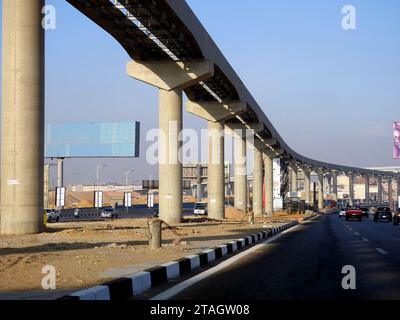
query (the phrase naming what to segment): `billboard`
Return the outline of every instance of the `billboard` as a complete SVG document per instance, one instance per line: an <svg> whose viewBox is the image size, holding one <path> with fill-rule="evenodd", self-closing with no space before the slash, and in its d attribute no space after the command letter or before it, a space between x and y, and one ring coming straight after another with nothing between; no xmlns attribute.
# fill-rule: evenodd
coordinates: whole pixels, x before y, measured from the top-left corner
<svg viewBox="0 0 400 320"><path fill-rule="evenodd" d="M45 158L124 158L139 157L140 135L140 122L93 122L91 123L69 123L49 124L46 126L45 141Z"/></svg>
<svg viewBox="0 0 400 320"><path fill-rule="evenodd" d="M128 192L125 192L127 193L124 193L124 206L128 208L132 207L132 193Z"/></svg>
<svg viewBox="0 0 400 320"><path fill-rule="evenodd" d="M393 153L394 159L400 159L400 122L395 122L393 126L393 139L394 137L393 144Z"/></svg>
<svg viewBox="0 0 400 320"><path fill-rule="evenodd" d="M279 158L274 158L273 161L273 206L274 210L281 210L283 207L283 199L281 193L281 159Z"/></svg>
<svg viewBox="0 0 400 320"><path fill-rule="evenodd" d="M65 206L66 188L64 187L57 187L56 190L55 203L56 208L63 207Z"/></svg>
<svg viewBox="0 0 400 320"><path fill-rule="evenodd" d="M102 208L103 206L103 192L101 191L95 191L94 194L94 207L97 208Z"/></svg>

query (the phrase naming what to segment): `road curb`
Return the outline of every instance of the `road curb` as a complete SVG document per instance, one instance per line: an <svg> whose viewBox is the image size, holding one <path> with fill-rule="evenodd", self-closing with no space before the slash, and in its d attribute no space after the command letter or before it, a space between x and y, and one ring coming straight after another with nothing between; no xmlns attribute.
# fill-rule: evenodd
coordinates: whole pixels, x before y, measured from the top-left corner
<svg viewBox="0 0 400 320"><path fill-rule="evenodd" d="M242 250L256 243L278 234L299 224L296 220L284 225L253 234L204 251L198 254L189 256L178 260L169 262L159 266L136 273L132 275L110 281L100 285L90 288L81 290L63 297L57 300L79 301L90 300L113 300L113 301L130 299L141 294L150 289L166 283L171 280L176 279L188 273L213 262L221 259L229 254L233 254Z"/></svg>

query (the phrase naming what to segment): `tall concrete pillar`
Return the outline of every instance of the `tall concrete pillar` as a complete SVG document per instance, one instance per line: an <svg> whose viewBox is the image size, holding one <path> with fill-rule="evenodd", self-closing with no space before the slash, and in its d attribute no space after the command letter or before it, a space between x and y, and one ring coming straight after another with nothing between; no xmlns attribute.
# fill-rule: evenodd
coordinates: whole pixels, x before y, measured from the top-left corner
<svg viewBox="0 0 400 320"><path fill-rule="evenodd" d="M290 178L290 192L298 192L298 171L297 167L291 166L289 166Z"/></svg>
<svg viewBox="0 0 400 320"><path fill-rule="evenodd" d="M44 158L44 31L41 25L42 17L41 12L44 2L40 0L2 0L2 104L1 181L1 234L29 234L38 233L43 230L43 196Z"/></svg>
<svg viewBox="0 0 400 320"><path fill-rule="evenodd" d="M322 210L324 207L324 194L323 190L324 186L323 180L324 182L324 177L323 173L319 172L318 173L318 183L317 181L318 189L318 209Z"/></svg>
<svg viewBox="0 0 400 320"><path fill-rule="evenodd" d="M224 185L224 150L223 146L224 140L223 136L218 135L225 133L223 124L239 115L247 110L247 104L240 101L226 101L222 102L212 101L195 101L187 100L186 105L186 111L208 121L209 125L209 136L212 129L219 132L216 134L210 134L209 139L213 137L220 137L221 141L220 148L215 144L209 143L210 152L209 153L209 157L217 156L215 158L221 162L216 166L211 169L211 174L215 179L215 181L210 181L211 185L209 185L209 195L211 187L211 197L210 202L216 199L217 202L211 205L219 208L212 214L216 214L216 219L221 219L224 215L224 193L221 193L221 189ZM242 161L240 156L236 157L235 176L235 191L245 192L244 198L247 192L246 179L246 172L243 172L245 176L243 180L239 175L241 165L238 163ZM243 195L241 195L238 200L235 196L236 203L241 202L245 204L240 206L245 210L247 201L243 201ZM231 194L230 181L230 167L229 169L228 186L227 193ZM245 166L246 153L244 151L244 168ZM235 130L228 125L231 130ZM210 158L210 165L212 162ZM210 212L215 210L209 210Z"/></svg>
<svg viewBox="0 0 400 320"><path fill-rule="evenodd" d="M216 122L208 121L208 145L209 151L208 155L209 159L208 164L208 199L209 197L208 212L209 218L217 220L221 220L225 219L225 183L224 160L224 126L223 122Z"/></svg>
<svg viewBox="0 0 400 320"><path fill-rule="evenodd" d="M197 190L196 194L197 202L201 202L202 200L202 183L201 168L201 164L198 164L197 167Z"/></svg>
<svg viewBox="0 0 400 320"><path fill-rule="evenodd" d="M236 208L245 212L247 211L247 173L246 152L247 146L245 134L241 135L237 133L241 130L235 130L234 135L234 190L235 206Z"/></svg>
<svg viewBox="0 0 400 320"><path fill-rule="evenodd" d="M326 178L326 193L329 197L331 194L332 190L331 175L328 175Z"/></svg>
<svg viewBox="0 0 400 320"><path fill-rule="evenodd" d="M383 177L379 176L375 179L377 179L377 201L379 205L382 205L383 203L382 185L382 178Z"/></svg>
<svg viewBox="0 0 400 320"><path fill-rule="evenodd" d="M253 146L253 208L255 216L263 216L263 156L261 151L257 148Z"/></svg>
<svg viewBox="0 0 400 320"><path fill-rule="evenodd" d="M159 145L159 155L160 159L159 168L159 208L160 218L168 223L180 223L182 220L182 187L183 169L181 161L182 157L181 152L182 143L179 137L182 130L182 90L178 89L167 91L160 88L159 95L159 127L160 131L163 136L163 140Z"/></svg>
<svg viewBox="0 0 400 320"><path fill-rule="evenodd" d="M57 161L57 187L63 187L64 185L64 159L60 158L58 158Z"/></svg>
<svg viewBox="0 0 400 320"><path fill-rule="evenodd" d="M354 176L351 172L348 176L349 178L349 202L350 206L354 206Z"/></svg>
<svg viewBox="0 0 400 320"><path fill-rule="evenodd" d="M367 174L365 177L365 201L366 205L370 205L370 180L369 180L370 178Z"/></svg>
<svg viewBox="0 0 400 320"><path fill-rule="evenodd" d="M394 205L393 192L392 184L393 182L392 178L388 178L387 180L388 186L388 200L390 208L394 209Z"/></svg>
<svg viewBox="0 0 400 320"><path fill-rule="evenodd" d="M164 220L168 223L179 223L182 219L182 153L181 149L182 143L179 137L182 130L182 91L202 81L205 81L214 75L214 64L210 61L206 60L182 61L140 61L136 60L127 62L126 71L129 76L143 82L159 88L159 118L160 130L163 136L159 144L159 181L160 187L159 194L160 218Z"/></svg>
<svg viewBox="0 0 400 320"><path fill-rule="evenodd" d="M333 198L336 202L338 199L338 184L337 177L338 179L338 174L335 170L333 173L332 171L332 192Z"/></svg>
<svg viewBox="0 0 400 320"><path fill-rule="evenodd" d="M265 170L264 174L265 196L265 213L268 217L272 217L273 215L273 191L274 193L273 186L273 158L265 154L263 155L264 165L264 170Z"/></svg>
<svg viewBox="0 0 400 320"><path fill-rule="evenodd" d="M305 203L306 205L310 205L311 204L310 195L311 189L310 191L311 183L311 177L310 179L311 174L310 170L304 169L303 168L304 176L304 185L305 199Z"/></svg>

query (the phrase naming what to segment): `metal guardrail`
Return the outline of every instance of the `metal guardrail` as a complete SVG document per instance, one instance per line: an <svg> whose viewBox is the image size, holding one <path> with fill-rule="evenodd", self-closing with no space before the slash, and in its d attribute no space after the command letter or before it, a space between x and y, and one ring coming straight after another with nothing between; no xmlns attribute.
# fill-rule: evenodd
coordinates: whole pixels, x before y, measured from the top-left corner
<svg viewBox="0 0 400 320"><path fill-rule="evenodd" d="M155 206L155 208L149 208L145 205L136 205L130 208L120 207L116 207L113 211L123 218L127 218L131 217L134 218L138 216L143 217L141 216L152 215L158 210L158 205ZM101 211L102 213L103 208L98 208L89 207L85 208L79 208L79 220L96 220L96 218L100 219ZM61 222L64 221L77 220L74 214L76 209L74 208L69 208L60 210L60 218ZM183 213L188 214L193 213L194 207L194 203L183 203Z"/></svg>

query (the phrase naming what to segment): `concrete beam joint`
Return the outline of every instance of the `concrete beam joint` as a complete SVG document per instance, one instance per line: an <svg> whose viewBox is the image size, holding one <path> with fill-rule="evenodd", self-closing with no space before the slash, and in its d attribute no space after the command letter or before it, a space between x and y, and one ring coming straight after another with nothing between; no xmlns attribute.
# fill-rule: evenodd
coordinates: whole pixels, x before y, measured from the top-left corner
<svg viewBox="0 0 400 320"><path fill-rule="evenodd" d="M267 139L264 141L266 145L270 146L268 147L273 147L277 145L277 139L273 138L269 138L271 139Z"/></svg>
<svg viewBox="0 0 400 320"><path fill-rule="evenodd" d="M284 154L285 150L283 148L279 148L275 149L274 147L273 152L274 152L276 157L278 157Z"/></svg>
<svg viewBox="0 0 400 320"><path fill-rule="evenodd" d="M183 90L200 82L205 81L214 76L214 64L206 59L201 61L158 61L154 62L134 61L127 62L126 71L128 76L161 89L168 91L179 89Z"/></svg>
<svg viewBox="0 0 400 320"><path fill-rule="evenodd" d="M243 102L239 101L225 102L222 103L210 101L199 102L195 102L188 100L186 104L186 112L190 113L200 117L208 121L215 122L227 121L228 120L234 118L247 110L247 104Z"/></svg>
<svg viewBox="0 0 400 320"><path fill-rule="evenodd" d="M253 130L254 132L255 135L264 131L264 125L261 123L249 123L245 124L241 123L227 123L227 127L233 131L238 130Z"/></svg>

